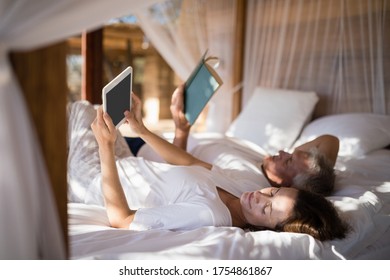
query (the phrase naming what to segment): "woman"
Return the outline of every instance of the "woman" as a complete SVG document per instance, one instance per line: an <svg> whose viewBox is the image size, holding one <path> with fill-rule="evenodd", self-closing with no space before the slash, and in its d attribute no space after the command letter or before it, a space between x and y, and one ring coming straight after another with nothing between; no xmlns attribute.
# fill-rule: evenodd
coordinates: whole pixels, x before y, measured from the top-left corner
<svg viewBox="0 0 390 280"><path fill-rule="evenodd" d="M126 121L134 132L162 156L167 163L156 163L133 157L122 159L118 161L132 161L133 174L137 179L140 175L143 180L148 180L148 190L142 193L143 199L141 208L130 203L133 198L125 193L117 167L118 162L115 156L115 145L117 138L117 131L108 114L103 112L101 106L97 110L97 115L91 126L99 147L99 152L101 167L101 183L104 200L109 220L112 226L118 228L128 228L136 230L143 230L156 228L165 229L191 229L203 226L231 226L254 229L267 229L303 233L307 233L320 240L326 240L345 237L348 227L339 217L333 205L323 197L312 193L292 188L276 188L272 187L253 192L237 193L234 181L225 176L222 169L200 160L185 151L166 141L148 130L142 122L141 103L138 97L132 93L132 107L131 112L125 112Z"/></svg>

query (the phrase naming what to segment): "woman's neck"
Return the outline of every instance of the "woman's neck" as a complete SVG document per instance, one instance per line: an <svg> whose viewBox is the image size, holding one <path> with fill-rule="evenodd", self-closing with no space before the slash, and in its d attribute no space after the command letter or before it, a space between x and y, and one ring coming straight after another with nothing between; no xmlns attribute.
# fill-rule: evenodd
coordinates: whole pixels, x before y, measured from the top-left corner
<svg viewBox="0 0 390 280"><path fill-rule="evenodd" d="M225 204L229 211L232 218L232 225L236 227L244 228L247 227L247 223L243 214L240 202L240 199L228 192L218 187L217 188L218 194L223 203Z"/></svg>

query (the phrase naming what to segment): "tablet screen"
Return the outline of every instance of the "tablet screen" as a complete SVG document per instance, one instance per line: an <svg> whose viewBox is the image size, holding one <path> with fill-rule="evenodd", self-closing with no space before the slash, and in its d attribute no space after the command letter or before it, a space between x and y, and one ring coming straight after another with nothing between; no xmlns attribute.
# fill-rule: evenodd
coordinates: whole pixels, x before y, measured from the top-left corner
<svg viewBox="0 0 390 280"><path fill-rule="evenodd" d="M116 126L122 121L124 117L124 113L126 110L130 110L130 102L131 94L130 96L131 88L131 73L128 73L124 78L111 89L107 91L105 96L106 102L106 110L112 119L115 126Z"/></svg>

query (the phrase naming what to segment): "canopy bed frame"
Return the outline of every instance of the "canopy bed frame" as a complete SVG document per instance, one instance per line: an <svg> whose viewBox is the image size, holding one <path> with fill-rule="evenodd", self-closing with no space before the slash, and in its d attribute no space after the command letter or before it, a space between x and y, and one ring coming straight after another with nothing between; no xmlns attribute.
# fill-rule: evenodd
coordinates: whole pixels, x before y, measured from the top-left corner
<svg viewBox="0 0 390 280"><path fill-rule="evenodd" d="M60 221L66 254L65 258L104 258L110 255L106 250L104 254L84 254L80 250L78 255L71 256L69 250L69 240L67 188L67 118L66 114L67 92L66 69L66 43L62 42L50 46L29 51L13 51L10 56L13 68L23 93L41 146L54 195ZM101 60L96 58L101 56L101 32L98 28L84 34L85 55L86 59L83 92L83 97L93 103L100 103L101 73ZM252 36L245 27L247 7L248 3L253 1L237 1L236 16L239 20L235 32L234 69L232 81L233 85L241 83L245 75L251 72L245 72L244 65L244 51L248 51L243 41L248 42L248 36ZM390 68L390 39L385 36L382 43L384 56L383 66L385 94L385 100L389 103L388 91L390 71L385 71ZM244 97L245 92L238 90L232 95L233 101L233 111L231 121L237 120L251 96ZM320 100L313 116L317 118L327 115L328 97L319 91ZM322 255L321 253L313 257L335 258L339 255L330 253L331 248L327 247L328 251ZM372 255L363 253L359 254L351 250L345 256L364 258ZM96 218L104 225L105 221L99 209L94 212ZM382 1L383 13L388 15L389 6L387 1ZM135 255L127 255L122 252L116 258L135 258ZM247 88L252 95L257 85L250 84ZM272 87L270 81L266 79L259 82L263 85ZM152 258L147 252L140 252L139 257ZM384 246L384 250L379 256L388 256L388 248ZM383 178L383 186L387 187L389 181L384 174ZM352 172L360 172L358 163L353 162L355 168ZM352 20L361 11L357 9L350 16ZM311 17L309 16L301 19L310 25ZM382 159L380 155L375 154L370 160ZM269 28L277 28L282 22L277 22ZM274 70L271 64L262 71ZM163 253L154 256L166 258L168 256ZM383 147L379 151L388 154L388 150ZM386 16L385 26L389 23L390 17ZM310 90L306 83L301 89ZM382 228L383 232L388 236L388 229ZM216 258L219 256L210 254L208 258ZM323 50L318 46L318 52L328 50ZM306 245L310 245L312 241L308 240ZM71 209L83 212L83 209ZM348 49L348 54L354 51ZM375 247L382 244L375 243ZM384 108L389 107L385 103ZM130 248L135 244L129 244Z"/></svg>

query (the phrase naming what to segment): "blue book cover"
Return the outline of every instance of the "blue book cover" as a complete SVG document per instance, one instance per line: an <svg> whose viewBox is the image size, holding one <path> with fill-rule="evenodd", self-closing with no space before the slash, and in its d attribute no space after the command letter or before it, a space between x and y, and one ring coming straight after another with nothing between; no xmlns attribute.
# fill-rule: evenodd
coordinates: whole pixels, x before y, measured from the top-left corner
<svg viewBox="0 0 390 280"><path fill-rule="evenodd" d="M184 112L187 119L191 125L193 125L211 98L222 84L223 83L221 79L212 66L207 62L213 60L214 62L218 58L212 57L206 58L207 51L206 51L197 66L193 71L188 79L185 84L184 103Z"/></svg>

